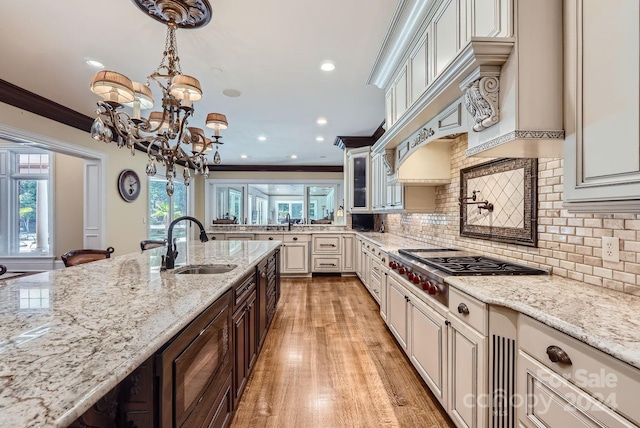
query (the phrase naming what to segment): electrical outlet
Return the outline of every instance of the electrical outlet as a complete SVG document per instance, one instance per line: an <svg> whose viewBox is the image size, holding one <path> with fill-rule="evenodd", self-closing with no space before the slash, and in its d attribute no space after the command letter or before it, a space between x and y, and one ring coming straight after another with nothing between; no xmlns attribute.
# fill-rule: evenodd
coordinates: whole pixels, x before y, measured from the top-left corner
<svg viewBox="0 0 640 428"><path fill-rule="evenodd" d="M619 238L615 237L602 237L602 260L609 262L619 262L620 259L619 254Z"/></svg>

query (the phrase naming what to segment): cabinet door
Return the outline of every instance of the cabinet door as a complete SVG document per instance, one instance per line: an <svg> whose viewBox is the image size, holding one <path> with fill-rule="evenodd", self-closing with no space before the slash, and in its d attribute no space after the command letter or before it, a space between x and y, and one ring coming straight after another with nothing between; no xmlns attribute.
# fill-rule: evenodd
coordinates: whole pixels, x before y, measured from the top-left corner
<svg viewBox="0 0 640 428"><path fill-rule="evenodd" d="M354 242L356 242L354 236L350 235L342 236L342 268L344 272L352 272L356 270L355 264L354 251L355 247Z"/></svg>
<svg viewBox="0 0 640 428"><path fill-rule="evenodd" d="M403 185L399 183L397 183L393 185L393 201L392 206L393 204L394 209L401 209L403 208L404 198Z"/></svg>
<svg viewBox="0 0 640 428"><path fill-rule="evenodd" d="M267 294L268 286L267 269L268 271L267 261L264 261L258 265L257 272L257 304L258 308L257 317L257 336L258 348L262 346L263 341L266 335L268 322L267 315L267 300L268 302Z"/></svg>
<svg viewBox="0 0 640 428"><path fill-rule="evenodd" d="M282 273L309 273L308 250L308 243L304 242L305 243L283 243L283 260Z"/></svg>
<svg viewBox="0 0 640 428"><path fill-rule="evenodd" d="M389 327L401 346L406 352L407 348L407 294L405 290L392 275L387 275L388 292L387 299L388 303L387 310L387 322Z"/></svg>
<svg viewBox="0 0 640 428"><path fill-rule="evenodd" d="M236 312L233 317L235 357L234 370L234 403L237 403L243 391L250 372L257 357L257 337L256 333L257 319L256 293L254 292L247 300Z"/></svg>
<svg viewBox="0 0 640 428"><path fill-rule="evenodd" d="M385 271L381 277L380 292L380 315L383 320L387 321L388 293L388 283L387 279L389 274Z"/></svg>
<svg viewBox="0 0 640 428"><path fill-rule="evenodd" d="M447 333L446 318L416 298L412 298L410 307L409 320L409 357L416 369L445 409L447 409Z"/></svg>
<svg viewBox="0 0 640 428"><path fill-rule="evenodd" d="M489 400L487 394L487 349L485 337L454 317L450 317L448 343L449 341L449 414L458 427L473 427L482 428L487 426L487 404Z"/></svg>
<svg viewBox="0 0 640 428"><path fill-rule="evenodd" d="M350 190L350 211L355 213L370 212L371 208L370 191L370 158L368 148L365 150L367 151L352 153L349 158L349 176L351 181Z"/></svg>
<svg viewBox="0 0 640 428"><path fill-rule="evenodd" d="M568 0L564 2L565 72L565 98L564 193L565 202L569 209L577 211L602 212L640 211L640 204L637 197L640 193L640 68L640 7L637 0L618 0L614 7L600 0Z"/></svg>

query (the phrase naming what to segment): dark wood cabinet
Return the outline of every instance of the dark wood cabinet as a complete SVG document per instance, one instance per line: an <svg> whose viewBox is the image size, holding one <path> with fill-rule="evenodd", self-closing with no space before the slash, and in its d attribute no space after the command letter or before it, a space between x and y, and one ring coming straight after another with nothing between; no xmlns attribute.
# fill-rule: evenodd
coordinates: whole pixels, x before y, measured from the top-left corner
<svg viewBox="0 0 640 428"><path fill-rule="evenodd" d="M266 259L257 266L258 293L258 307L259 305L257 330L258 334L258 348L261 349L268 328L267 307L267 269L268 259Z"/></svg>
<svg viewBox="0 0 640 428"><path fill-rule="evenodd" d="M228 291L193 321L158 353L156 371L158 376L159 424L160 428L173 427L193 427L208 426L211 421L207 420L225 382L232 372L233 365L231 317L232 293Z"/></svg>
<svg viewBox="0 0 640 428"><path fill-rule="evenodd" d="M234 347L235 358L234 361L234 394L233 398L234 408L243 391L252 368L257 356L257 337L256 333L257 317L256 293L254 290L249 297L244 300L235 312L233 317Z"/></svg>

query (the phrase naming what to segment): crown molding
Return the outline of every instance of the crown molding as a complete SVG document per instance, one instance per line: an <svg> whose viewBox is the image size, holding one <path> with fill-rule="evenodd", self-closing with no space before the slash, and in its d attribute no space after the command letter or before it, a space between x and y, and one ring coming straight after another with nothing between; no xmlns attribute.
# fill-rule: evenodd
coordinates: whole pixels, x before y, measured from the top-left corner
<svg viewBox="0 0 640 428"><path fill-rule="evenodd" d="M0 102L5 103L55 121L89 133L94 119L62 105L12 84L4 80L0 79Z"/></svg>

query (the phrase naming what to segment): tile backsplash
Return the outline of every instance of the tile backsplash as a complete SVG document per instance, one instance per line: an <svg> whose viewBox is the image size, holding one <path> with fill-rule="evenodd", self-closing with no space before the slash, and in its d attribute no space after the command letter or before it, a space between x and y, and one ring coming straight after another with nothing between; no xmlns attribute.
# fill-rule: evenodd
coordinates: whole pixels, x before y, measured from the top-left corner
<svg viewBox="0 0 640 428"><path fill-rule="evenodd" d="M563 178L563 161L559 159L538 159L538 248L465 237L459 235L460 213L458 202L460 187L460 170L490 160L486 158L466 157L467 140L465 136L453 141L451 149L451 184L436 187L437 201L435 213L382 214L377 221L383 221L387 232L441 246L454 246L479 252L497 257L546 269L556 275L640 296L640 214L569 213L562 206ZM601 239L604 235L620 238L620 261L616 263L601 261Z"/></svg>

